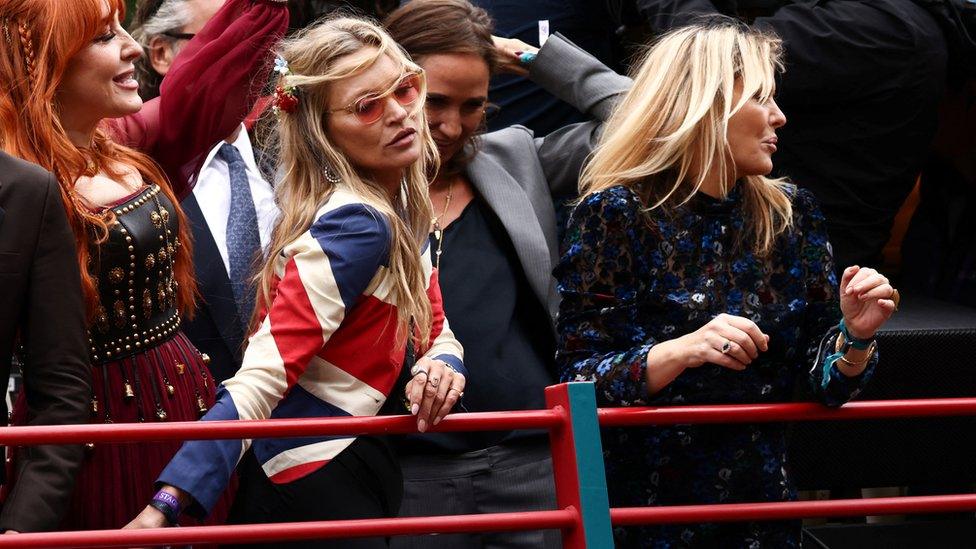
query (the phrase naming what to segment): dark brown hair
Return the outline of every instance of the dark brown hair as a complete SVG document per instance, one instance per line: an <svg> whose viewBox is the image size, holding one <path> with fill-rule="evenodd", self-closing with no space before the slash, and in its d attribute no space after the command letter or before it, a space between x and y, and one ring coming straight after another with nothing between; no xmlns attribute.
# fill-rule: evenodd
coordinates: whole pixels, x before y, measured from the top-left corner
<svg viewBox="0 0 976 549"><path fill-rule="evenodd" d="M425 56L437 54L473 54L483 59L489 70L489 74L494 74L497 65L495 48L492 37L493 21L485 10L473 5L467 0L412 0L391 13L383 22L392 38L420 65ZM477 136L485 131L485 121L482 120L481 128L472 135L467 146L451 159L441 159L440 170L441 175L462 172L477 151Z"/></svg>
<svg viewBox="0 0 976 549"><path fill-rule="evenodd" d="M465 0L413 0L393 11L383 22L394 41L399 43L416 62L431 54L458 53L473 54L483 58L492 74L496 69L495 50L492 39L493 23L487 12Z"/></svg>

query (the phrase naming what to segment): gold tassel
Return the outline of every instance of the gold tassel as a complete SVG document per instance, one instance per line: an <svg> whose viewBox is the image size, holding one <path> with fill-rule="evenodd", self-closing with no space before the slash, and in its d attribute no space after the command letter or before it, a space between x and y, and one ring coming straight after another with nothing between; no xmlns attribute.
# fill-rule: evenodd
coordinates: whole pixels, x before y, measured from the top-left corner
<svg viewBox="0 0 976 549"><path fill-rule="evenodd" d="M157 408L156 413L157 417L161 420L166 420L168 416L166 412L161 408Z"/></svg>
<svg viewBox="0 0 976 549"><path fill-rule="evenodd" d="M185 364L181 363L177 363L175 364L176 370L178 375L183 375L185 372L185 368L186 368Z"/></svg>
<svg viewBox="0 0 976 549"><path fill-rule="evenodd" d="M124 387L124 397L127 399L131 399L135 397L135 394L132 386L129 382L125 382Z"/></svg>
<svg viewBox="0 0 976 549"><path fill-rule="evenodd" d="M167 382L166 384L166 388L167 392L172 397L175 393L175 387L171 384Z"/></svg>
<svg viewBox="0 0 976 549"><path fill-rule="evenodd" d="M197 399L198 409L199 413L203 414L207 412L209 410L208 409L202 396L198 395L197 394Z"/></svg>
<svg viewBox="0 0 976 549"><path fill-rule="evenodd" d="M97 414L98 412L98 402L96 398L91 399L91 408L92 414Z"/></svg>

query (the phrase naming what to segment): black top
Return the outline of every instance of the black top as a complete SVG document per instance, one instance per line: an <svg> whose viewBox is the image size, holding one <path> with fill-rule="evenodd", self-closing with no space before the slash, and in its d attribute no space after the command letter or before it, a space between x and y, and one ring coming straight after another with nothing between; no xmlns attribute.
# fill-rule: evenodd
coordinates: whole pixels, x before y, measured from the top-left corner
<svg viewBox="0 0 976 549"><path fill-rule="evenodd" d="M464 361L469 374L463 400L455 411L472 412L536 409L545 408L544 388L554 382L554 336L550 320L543 306L530 288L513 245L499 219L482 199L476 197L445 231L439 270L439 278L446 316L456 337L464 347ZM411 453L440 452L464 452L485 448L516 436L524 436L530 432L474 432L470 433L437 433L419 437L405 437L400 452ZM438 248L438 241L431 235L432 255Z"/></svg>
<svg viewBox="0 0 976 549"><path fill-rule="evenodd" d="M776 99L789 121L779 132L779 149L773 158L775 173L811 190L822 205L838 271L852 264L878 266L883 246L888 240L895 215L913 187L936 129L936 110L945 84L947 56L945 40L936 20L912 0L797 0L767 16L757 18L754 26L773 31L784 40L786 71L779 79ZM638 0L638 6L656 33L689 22L695 15L718 12L711 0Z"/></svg>

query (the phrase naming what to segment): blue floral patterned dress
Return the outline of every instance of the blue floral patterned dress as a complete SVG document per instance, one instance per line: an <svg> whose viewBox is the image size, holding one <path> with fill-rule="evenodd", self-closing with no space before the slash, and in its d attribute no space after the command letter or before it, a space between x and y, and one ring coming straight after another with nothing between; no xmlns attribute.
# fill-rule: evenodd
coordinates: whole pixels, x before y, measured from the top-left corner
<svg viewBox="0 0 976 549"><path fill-rule="evenodd" d="M744 229L743 185L740 181L723 201L699 193L683 206L647 211L635 191L621 185L586 197L571 215L564 255L555 272L562 299L558 323L559 337L558 363L562 381L595 381L598 406L629 406L781 402L795 400L797 385L806 386L807 395L835 407L855 396L873 373L876 357L860 376L849 378L838 372L833 352L840 315L836 276L821 212L810 192L789 185L786 190L794 208L794 226L779 237L774 252L764 259L737 242ZM684 425L603 430L603 442L612 507L792 500L796 497L786 469L785 424L744 424L740 425ZM751 319L770 337L769 350L741 372L710 364L686 370L665 388L649 396L645 379L647 353L654 344L693 332L722 312ZM615 530L617 547L792 547L800 541L798 521L679 525Z"/></svg>

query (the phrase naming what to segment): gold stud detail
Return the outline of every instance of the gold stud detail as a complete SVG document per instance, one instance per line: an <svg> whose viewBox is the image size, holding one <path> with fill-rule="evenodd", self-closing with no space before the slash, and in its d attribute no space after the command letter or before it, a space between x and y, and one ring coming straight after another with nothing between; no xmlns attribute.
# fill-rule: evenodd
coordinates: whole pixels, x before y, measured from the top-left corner
<svg viewBox="0 0 976 549"><path fill-rule="evenodd" d="M126 317L126 313L125 304L121 300L117 300L113 305L113 311L115 315L115 322L116 326L120 328L125 325Z"/></svg>
<svg viewBox="0 0 976 549"><path fill-rule="evenodd" d="M125 277L125 271L120 267L114 267L109 271L108 275L109 281L115 284L121 283Z"/></svg>
<svg viewBox="0 0 976 549"><path fill-rule="evenodd" d="M147 319L151 317L153 304L152 299L152 295L149 289L145 289L143 292L142 302L143 310L143 314Z"/></svg>

